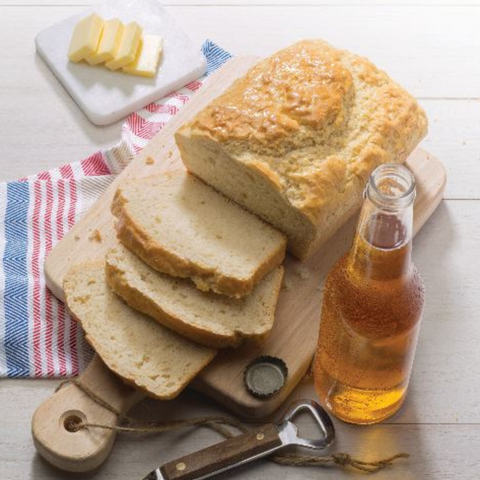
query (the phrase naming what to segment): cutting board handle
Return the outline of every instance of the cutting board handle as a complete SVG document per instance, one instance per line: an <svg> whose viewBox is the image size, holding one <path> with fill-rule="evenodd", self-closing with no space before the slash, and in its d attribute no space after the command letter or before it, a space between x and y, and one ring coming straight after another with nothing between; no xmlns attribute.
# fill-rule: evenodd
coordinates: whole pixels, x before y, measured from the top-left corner
<svg viewBox="0 0 480 480"><path fill-rule="evenodd" d="M117 425L119 415L106 408L73 383L65 385L39 406L32 419L32 434L35 447L42 457L55 466L63 470L74 472L84 472L92 470L99 466L107 457L113 445L117 433L113 430L94 428L85 428L74 432L71 426L78 422L82 422L112 426ZM85 371L79 378L81 384L91 391L121 415L126 414L131 407L142 399L143 395L125 385L112 373L108 369L96 355L93 360Z"/></svg>

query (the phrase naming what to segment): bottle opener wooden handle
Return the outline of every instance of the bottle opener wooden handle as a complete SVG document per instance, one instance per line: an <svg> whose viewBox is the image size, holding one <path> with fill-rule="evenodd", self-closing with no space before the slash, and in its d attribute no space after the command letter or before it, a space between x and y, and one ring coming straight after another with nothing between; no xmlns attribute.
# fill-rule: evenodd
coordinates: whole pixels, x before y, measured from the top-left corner
<svg viewBox="0 0 480 480"><path fill-rule="evenodd" d="M282 441L276 426L270 424L266 426L209 447L166 464L160 469L164 480L190 480L204 478L227 470L235 466L269 454L282 446ZM159 477L147 477L147 479L155 479Z"/></svg>
<svg viewBox="0 0 480 480"><path fill-rule="evenodd" d="M112 407L112 411L102 405L73 383L67 384L39 406L32 419L32 433L34 444L38 452L50 463L63 470L74 472L86 472L99 466L107 457L113 445L117 433L113 430L88 427L74 432L71 426L81 422L113 426L117 425L119 415L125 415L131 407L142 399L144 395L125 385L109 370L96 355L85 371L79 378L81 384L106 404Z"/></svg>

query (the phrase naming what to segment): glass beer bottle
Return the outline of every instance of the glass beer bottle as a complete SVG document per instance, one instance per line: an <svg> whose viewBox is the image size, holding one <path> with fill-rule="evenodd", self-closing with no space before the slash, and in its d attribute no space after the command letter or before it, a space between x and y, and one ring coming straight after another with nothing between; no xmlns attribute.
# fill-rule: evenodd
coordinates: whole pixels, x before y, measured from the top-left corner
<svg viewBox="0 0 480 480"><path fill-rule="evenodd" d="M393 163L379 166L372 174L365 191L365 198L351 251L337 262L327 277L325 288L319 337L315 363L315 386L321 400L334 415L347 422L359 424L376 423L394 414L400 407L405 397L413 361L424 303L424 284L411 260L413 217L413 204L416 194L414 177L407 168Z"/></svg>

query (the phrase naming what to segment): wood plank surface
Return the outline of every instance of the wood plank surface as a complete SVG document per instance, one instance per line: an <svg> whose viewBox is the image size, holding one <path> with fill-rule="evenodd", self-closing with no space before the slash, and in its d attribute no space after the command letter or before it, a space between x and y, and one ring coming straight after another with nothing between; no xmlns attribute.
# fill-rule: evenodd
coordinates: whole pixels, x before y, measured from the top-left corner
<svg viewBox="0 0 480 480"><path fill-rule="evenodd" d="M120 435L110 456L101 469L89 474L69 474L52 467L36 453L30 439L28 412L33 412L39 401L50 396L55 381L43 382L31 380L20 381L7 380L5 388L0 388L0 404L11 405L11 392L16 390L16 408L6 417L1 420L1 425L9 434L0 436L0 462L2 477L9 480L126 480L139 479L154 467L219 441L221 437L206 429L189 430L159 435L134 437L130 435ZM361 459L374 460L400 452L408 452L412 457L370 477L376 480L437 480L441 479L478 480L478 452L480 448L480 423L473 423L428 421L421 416L423 412L447 401L431 403L422 407L423 399L410 396L411 400L420 407L416 414L414 423L407 422L400 424L385 423L367 427L356 427L334 420L337 435L335 445L324 453L341 452L350 453ZM367 478L364 474L330 468L323 469L282 467L261 461L256 464L216 477L220 480L274 480L304 480L318 478L329 480L353 479L358 480ZM144 421L181 419L195 416L227 414L205 397L187 391L178 402L144 401L135 408L131 415ZM300 417L297 423L303 435L317 435L316 431L304 417ZM443 389L445 382L444 376L437 388Z"/></svg>
<svg viewBox="0 0 480 480"><path fill-rule="evenodd" d="M430 117L430 132L423 146L443 160L449 175L446 197L457 199L443 203L414 242L414 256L427 286L427 304L407 403L391 423L365 428L350 427L336 422L338 436L335 448L371 458L404 450L413 454L412 458L372 477L379 480L456 479L477 480L480 427L480 386L478 381L480 330L477 319L480 311L478 239L480 235L480 202L467 199L480 199L480 106L480 73L478 23L480 8L479 0L325 0L205 0L166 0L172 15L181 15L184 28L200 42L208 36L236 54L262 54L266 44L270 51L284 46L290 38L299 39L312 32L337 44L357 50L377 61L391 74L415 90ZM0 44L9 46L0 50L0 179L15 178L86 157L96 149L114 144L120 135L120 125L105 129L92 128L34 53L33 39L37 32L95 2L87 0L0 0ZM89 475L69 475L51 467L35 453L30 437L30 418L37 406L52 393L59 381L1 380L0 385L0 477L10 480L79 479L129 480L141 477L154 466L219 440L217 436L203 429L191 434L177 433L138 439L121 435L110 458L102 469ZM302 480L307 478L362 479L365 475L328 469L281 468L264 462L222 478ZM162 412L167 419L222 412L218 406L189 392L178 403L147 402L140 405L134 414L155 418ZM310 384L299 387L295 394L316 397ZM221 7L236 2L240 7ZM305 8L310 2L319 6ZM252 7L263 3L271 6Z"/></svg>
<svg viewBox="0 0 480 480"><path fill-rule="evenodd" d="M293 6L257 6L248 8L241 6L171 6L166 8L184 30L198 43L210 38L235 55L249 55L266 56L303 38L324 38L337 47L350 49L369 58L417 97L479 98L477 86L480 82L480 74L471 59L479 58L480 50L480 36L476 35L480 28L480 6L415 7L337 6L306 6L299 8ZM60 7L27 7L5 6L0 8L4 21L0 39L13 38L12 25L21 21L26 32L30 32L30 43L12 44L13 50L9 55L12 67L22 61L16 54L21 49L34 53L34 36L41 29L82 10L82 6ZM19 76L17 88L30 81L25 75ZM435 10L435 22L424 21ZM263 33L261 43L253 32ZM401 29L401 25L408 25L408 35Z"/></svg>
<svg viewBox="0 0 480 480"><path fill-rule="evenodd" d="M447 187L446 198L475 198L475 176L462 174L478 165L480 146L480 101L468 97L479 98L480 61L469 61L480 57L480 7L414 7L385 7L345 8L343 16L337 12L340 7L309 7L308 11L283 7L254 7L244 9L212 6L203 10L196 7L172 7L171 11L198 45L208 36L236 54L252 53L264 55L304 36L321 36L336 44L359 51L376 61L417 96L430 117L430 133L423 145L443 161L452 180ZM54 23L82 10L83 6L55 7L0 7L0 15L3 21L0 31L0 43L11 46L3 54L0 72L0 125L5 125L0 131L0 158L5 159L5 165L0 174L3 179L19 178L49 168L85 158L98 149L114 145L120 137L121 123L104 128L95 127L90 124L35 52L34 39L36 33ZM415 39L409 35L404 38L388 33L397 31L402 22L409 22L411 17L427 18L432 15L438 16L441 27L432 22L412 27L415 31ZM19 24L22 29L21 39L12 42ZM376 32L364 37L365 23ZM259 40L255 29L269 33ZM284 34L282 25L288 24L288 37ZM263 20L269 25L267 29L261 27ZM451 17L452 21L448 28L444 24ZM377 45L376 38L382 38L381 45ZM463 17L469 17L468 23L462 22ZM43 121L48 110L48 123ZM61 141L58 132L62 132Z"/></svg>
<svg viewBox="0 0 480 480"><path fill-rule="evenodd" d="M296 3L291 0L164 0L161 5L168 6L211 6L215 7L224 6L242 6L246 7L265 6L293 6L297 7L312 6L366 6L385 7L398 6L428 6L432 7L449 6L479 6L480 2L477 0L383 0L347 0L343 1L331 0L299 0ZM103 0L0 0L0 6L43 6L47 7L64 6L81 6L85 7L99 3Z"/></svg>

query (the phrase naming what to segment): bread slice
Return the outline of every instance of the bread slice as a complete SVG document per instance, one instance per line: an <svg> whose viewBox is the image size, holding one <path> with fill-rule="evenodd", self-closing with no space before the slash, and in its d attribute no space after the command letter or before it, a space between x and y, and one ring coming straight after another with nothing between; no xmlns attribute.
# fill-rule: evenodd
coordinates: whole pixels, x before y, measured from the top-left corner
<svg viewBox="0 0 480 480"><path fill-rule="evenodd" d="M192 279L199 289L206 291L211 290L215 292L238 298L246 296L261 279L283 261L286 247L286 237L255 216L247 212L193 176L183 171L175 171L128 182L118 188L112 204L112 211L116 219L116 228L119 240L154 269L172 276Z"/></svg>
<svg viewBox="0 0 480 480"><path fill-rule="evenodd" d="M196 344L163 327L149 317L138 312L130 307L119 297L111 291L106 282L104 260L91 263L84 263L73 266L67 274L64 281L64 288L67 305L74 318L80 322L86 334L86 338L108 367L127 382L154 398L166 400L176 397L189 382L214 358L216 351Z"/></svg>
<svg viewBox="0 0 480 480"><path fill-rule="evenodd" d="M107 282L113 290L134 308L152 317L162 324L189 339L210 347L218 348L230 346L238 346L245 339L263 340L271 330L274 324L275 310L283 276L283 267L278 267L265 276L246 298L237 300L211 292L201 292L189 280L172 277L154 270L121 244L110 250L106 257L106 270Z"/></svg>
<svg viewBox="0 0 480 480"><path fill-rule="evenodd" d="M361 206L363 190L370 174L379 164L404 162L427 132L427 119L425 113L413 97L369 61L347 51L337 49L320 40L304 40L276 53L257 64L179 130L175 136L184 163L188 170L222 193L288 235L288 249L300 259L306 258L318 249Z"/></svg>

